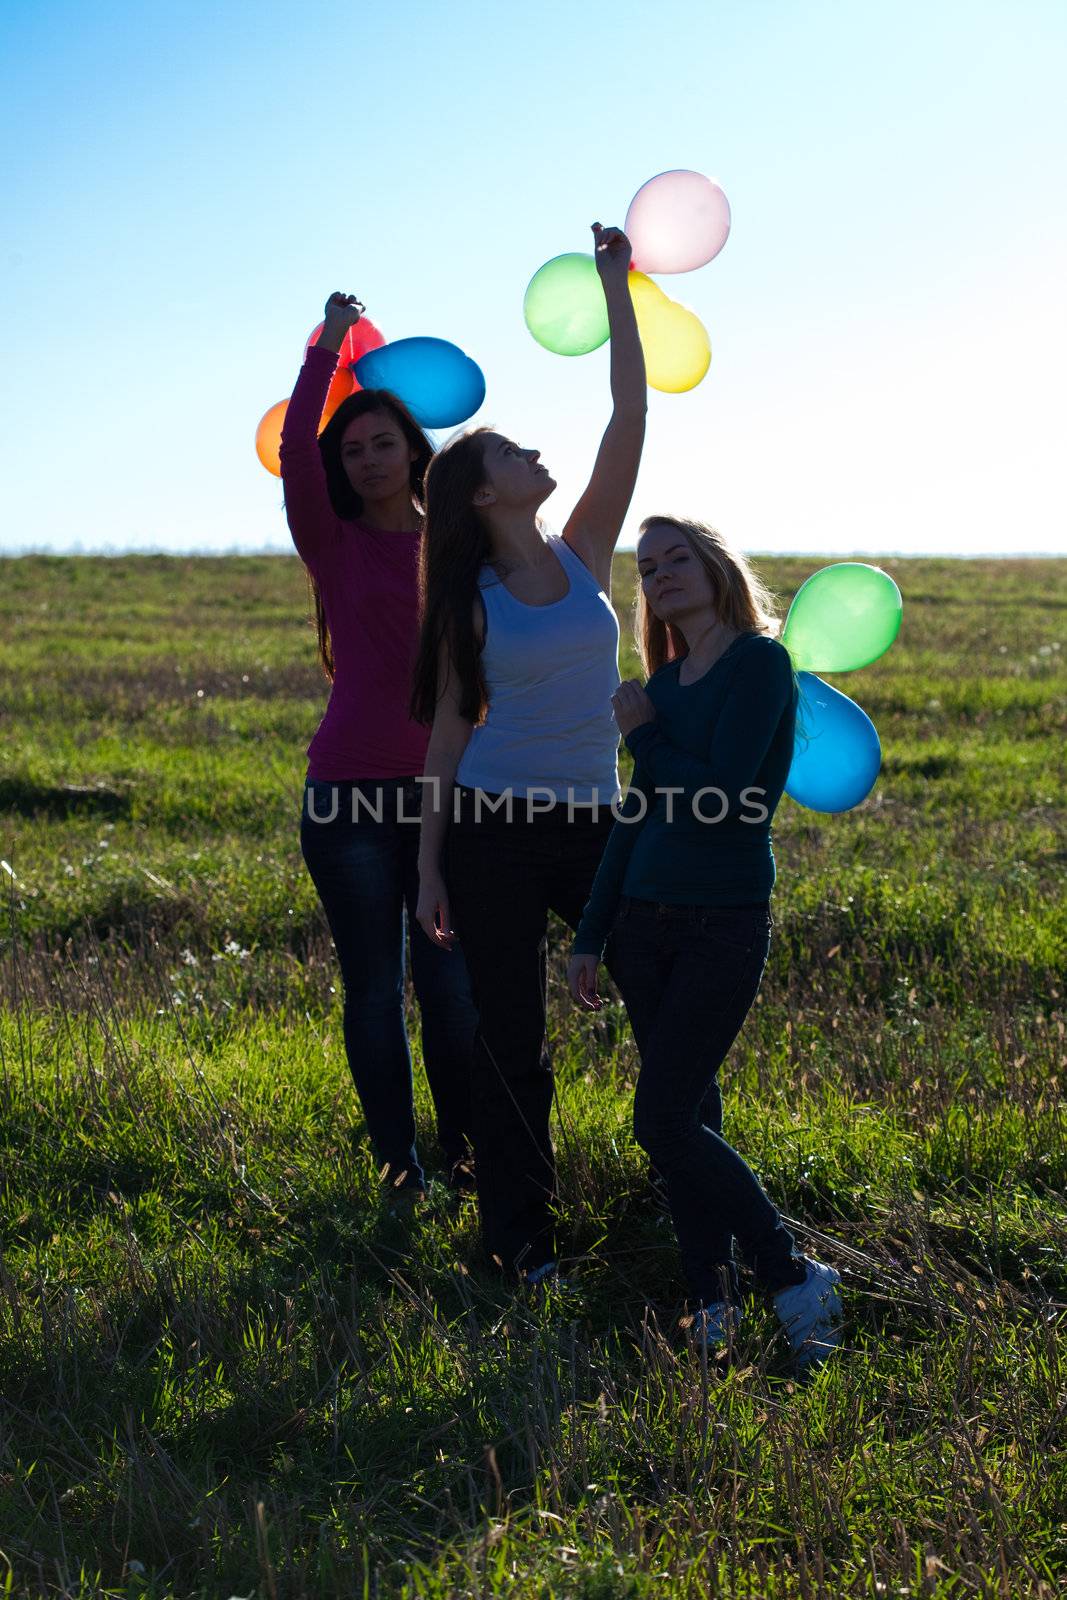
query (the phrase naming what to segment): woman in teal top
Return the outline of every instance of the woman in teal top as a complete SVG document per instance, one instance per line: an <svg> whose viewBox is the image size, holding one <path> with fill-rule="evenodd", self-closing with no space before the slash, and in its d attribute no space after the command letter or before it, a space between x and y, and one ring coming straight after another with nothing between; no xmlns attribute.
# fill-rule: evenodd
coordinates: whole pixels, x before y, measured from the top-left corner
<svg viewBox="0 0 1067 1600"><path fill-rule="evenodd" d="M636 552L639 575L638 635L648 683L623 682L613 699L616 721L636 764L624 806L610 836L574 941L567 982L578 1005L598 1010L597 965L610 935L613 977L624 1000L642 1062L634 1103L634 1134L664 1180L700 1331L709 1345L726 1345L739 1323L740 1290L731 1247L735 1236L760 1283L770 1292L802 1373L817 1367L840 1339L840 1278L832 1267L794 1253L794 1241L749 1165L721 1136L722 1104L716 1075L758 992L770 945L770 895L776 876L769 827L786 781L793 753L797 690L789 654L779 641L771 597L744 559L711 529L689 521L658 517L644 521Z"/></svg>

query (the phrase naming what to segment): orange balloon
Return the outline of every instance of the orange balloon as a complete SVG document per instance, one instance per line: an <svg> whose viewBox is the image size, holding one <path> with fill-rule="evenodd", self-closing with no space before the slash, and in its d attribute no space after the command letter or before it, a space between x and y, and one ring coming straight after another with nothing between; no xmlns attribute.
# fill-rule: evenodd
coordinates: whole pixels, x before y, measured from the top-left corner
<svg viewBox="0 0 1067 1600"><path fill-rule="evenodd" d="M357 387L352 373L348 367L338 365L329 387L318 430L320 434L339 406Z"/></svg>
<svg viewBox="0 0 1067 1600"><path fill-rule="evenodd" d="M280 440L289 401L283 400L272 406L259 421L255 437L255 448L261 464L275 476L281 477L280 456ZM346 368L339 367L331 381L317 431L319 435L341 403L358 387L351 372Z"/></svg>
<svg viewBox="0 0 1067 1600"><path fill-rule="evenodd" d="M282 428L288 404L287 399L274 404L264 415L256 428L255 443L256 453L262 465L275 476L281 477L279 453Z"/></svg>

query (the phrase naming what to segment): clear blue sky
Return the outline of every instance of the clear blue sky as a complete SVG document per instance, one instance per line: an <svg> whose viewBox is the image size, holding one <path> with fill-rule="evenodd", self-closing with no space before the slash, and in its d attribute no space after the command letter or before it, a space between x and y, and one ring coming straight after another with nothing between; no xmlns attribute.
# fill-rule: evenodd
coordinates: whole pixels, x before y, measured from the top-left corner
<svg viewBox="0 0 1067 1600"><path fill-rule="evenodd" d="M6 0L0 58L2 401L0 549L286 548L280 484L259 466L251 442L261 412L290 392L305 341L330 290L357 291L388 338L428 333L459 343L486 371L486 419L540 450L561 485L545 511L558 528L583 485L608 412L607 350L572 361L545 353L527 334L520 311L527 279L551 255L589 247L589 222L621 223L634 190L657 171L685 165L718 178L733 205L733 233L720 257L697 273L659 281L705 320L714 353L708 378L687 396L651 395L648 443L624 545L645 513L670 510L711 520L750 551L1067 552L1063 458L1067 426L1067 122L1067 4L1062 0L784 0L542 1L527 8L472 3L278 4L273 0Z"/></svg>

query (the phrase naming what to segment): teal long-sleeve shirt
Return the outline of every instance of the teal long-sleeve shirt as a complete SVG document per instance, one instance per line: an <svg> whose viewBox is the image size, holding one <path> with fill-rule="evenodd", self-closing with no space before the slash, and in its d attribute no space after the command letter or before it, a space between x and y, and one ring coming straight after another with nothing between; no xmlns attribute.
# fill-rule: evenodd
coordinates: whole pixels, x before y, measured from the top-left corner
<svg viewBox="0 0 1067 1600"><path fill-rule="evenodd" d="M793 753L797 691L789 653L776 639L760 634L740 635L707 672L690 684L679 684L680 660L667 663L651 676L644 688L656 711L656 718L635 728L625 739L635 764L627 796L609 838L572 946L572 953L601 955L622 895L669 904L738 905L767 901L776 877L769 825L784 789Z"/></svg>

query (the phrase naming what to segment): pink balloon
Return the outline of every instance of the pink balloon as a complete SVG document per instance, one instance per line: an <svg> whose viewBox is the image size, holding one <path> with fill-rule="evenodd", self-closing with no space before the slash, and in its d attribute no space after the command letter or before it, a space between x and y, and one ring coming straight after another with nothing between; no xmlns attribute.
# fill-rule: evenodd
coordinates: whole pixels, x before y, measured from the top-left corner
<svg viewBox="0 0 1067 1600"><path fill-rule="evenodd" d="M693 270L712 260L726 242L731 226L730 206L720 185L696 171L680 169L667 171L647 181L635 194L627 213L624 230L631 243L633 267L644 273L675 273Z"/></svg>

